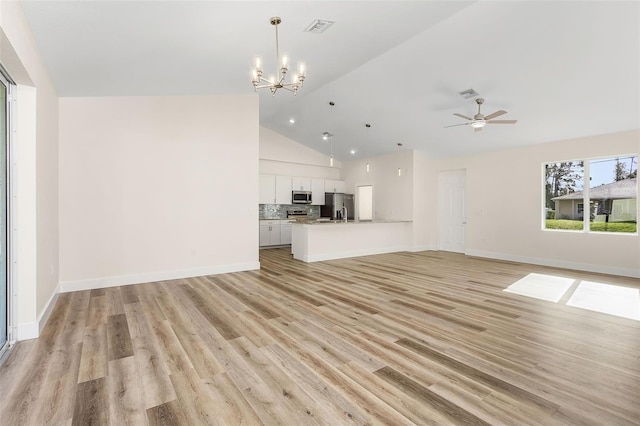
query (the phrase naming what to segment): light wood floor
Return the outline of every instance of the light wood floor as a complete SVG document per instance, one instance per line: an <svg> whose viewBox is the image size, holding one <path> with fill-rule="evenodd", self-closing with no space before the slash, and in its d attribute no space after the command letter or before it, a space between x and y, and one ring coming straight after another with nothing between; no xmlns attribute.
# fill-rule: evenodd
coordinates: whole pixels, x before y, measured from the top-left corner
<svg viewBox="0 0 640 426"><path fill-rule="evenodd" d="M501 290L532 271L640 287L640 281L473 258L442 252L400 253L307 264L292 259L288 249L261 250L261 271L257 271L61 294L41 338L19 343L0 370L0 425L79 424L281 425L400 424L470 424L547 425L564 424L623 425L640 424L640 322L506 293Z"/></svg>

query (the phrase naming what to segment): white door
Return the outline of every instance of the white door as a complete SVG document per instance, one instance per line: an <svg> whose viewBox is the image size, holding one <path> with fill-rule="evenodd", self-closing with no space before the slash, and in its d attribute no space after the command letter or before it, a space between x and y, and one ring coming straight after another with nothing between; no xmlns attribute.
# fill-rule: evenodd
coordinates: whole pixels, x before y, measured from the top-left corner
<svg viewBox="0 0 640 426"><path fill-rule="evenodd" d="M439 250L464 253L465 249L466 204L465 206L466 184L466 170L456 170L440 172L438 176L438 207L439 213L438 217L439 223Z"/></svg>

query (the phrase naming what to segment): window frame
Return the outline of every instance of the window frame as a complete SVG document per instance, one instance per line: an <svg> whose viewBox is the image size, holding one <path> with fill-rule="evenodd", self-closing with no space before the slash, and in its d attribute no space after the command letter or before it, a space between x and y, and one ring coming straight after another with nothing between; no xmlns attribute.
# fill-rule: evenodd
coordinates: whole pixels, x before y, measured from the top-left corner
<svg viewBox="0 0 640 426"><path fill-rule="evenodd" d="M637 219L640 215L640 205L637 201L637 196L640 191L640 183L636 175L636 232L591 231L591 220L584 220L584 206L588 206L589 215L591 215L591 206L593 202L590 195L591 169L591 162L595 160L601 160L612 159L627 157L635 157L637 162L640 157L639 153L627 153L623 154L589 157L578 159L571 159L544 161L541 165L542 180L541 191L542 196L541 199L542 212L541 217L541 231L550 231L591 234L619 235L638 236L639 234L637 223ZM583 208L582 230L574 229L562 229L546 228L546 222L548 209L546 206L546 188L547 180L546 175L547 165L561 163L568 163L583 162L583 198L577 205L582 204ZM636 170L638 170L638 163L636 163Z"/></svg>

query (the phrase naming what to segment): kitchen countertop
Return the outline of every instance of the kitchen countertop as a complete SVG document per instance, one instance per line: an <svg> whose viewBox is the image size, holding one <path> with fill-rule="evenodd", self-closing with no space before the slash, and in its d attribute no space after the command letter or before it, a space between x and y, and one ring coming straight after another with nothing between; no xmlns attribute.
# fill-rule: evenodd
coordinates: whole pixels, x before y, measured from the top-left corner
<svg viewBox="0 0 640 426"><path fill-rule="evenodd" d="M412 220L384 220L364 221L348 220L346 223L342 220L309 220L305 221L294 221L294 224L311 225L362 225L373 224L396 223L412 223Z"/></svg>

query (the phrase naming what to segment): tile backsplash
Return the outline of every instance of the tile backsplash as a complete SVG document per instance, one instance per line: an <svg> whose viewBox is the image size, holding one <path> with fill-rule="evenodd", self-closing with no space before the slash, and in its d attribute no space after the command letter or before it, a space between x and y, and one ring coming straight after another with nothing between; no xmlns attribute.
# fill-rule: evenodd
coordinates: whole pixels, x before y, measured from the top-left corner
<svg viewBox="0 0 640 426"><path fill-rule="evenodd" d="M302 210L306 211L308 216L312 218L320 218L320 206L314 205L294 205L272 204L259 204L259 220L287 219L287 210Z"/></svg>

